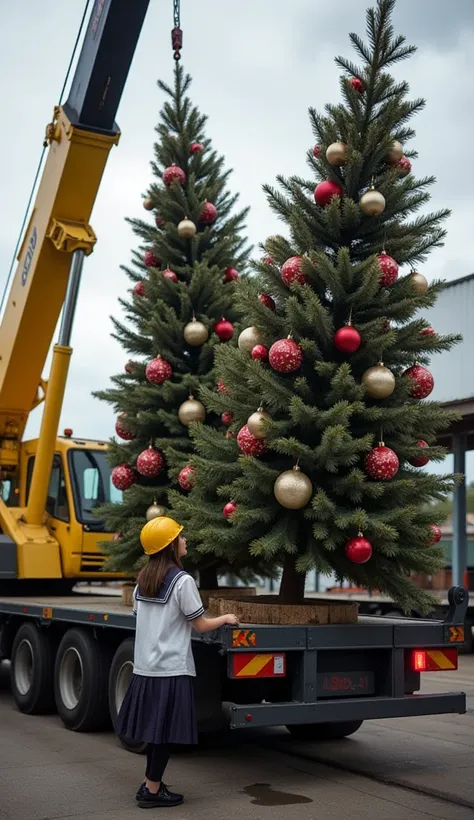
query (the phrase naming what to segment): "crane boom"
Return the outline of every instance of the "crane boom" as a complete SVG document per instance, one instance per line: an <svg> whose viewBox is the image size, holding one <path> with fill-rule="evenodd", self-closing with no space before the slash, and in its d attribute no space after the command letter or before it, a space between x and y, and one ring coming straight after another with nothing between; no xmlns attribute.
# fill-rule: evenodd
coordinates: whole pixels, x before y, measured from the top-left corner
<svg viewBox="0 0 474 820"><path fill-rule="evenodd" d="M89 221L110 149L118 140L120 134L115 117L147 9L150 0L95 0L69 96L63 107L56 107L53 122L46 131L50 147L34 205L18 256L18 261L0 330L0 467L14 469L18 458L18 448L29 414L38 402L38 391L45 362L64 301L73 251L81 249L86 255L92 251L96 238Z"/></svg>

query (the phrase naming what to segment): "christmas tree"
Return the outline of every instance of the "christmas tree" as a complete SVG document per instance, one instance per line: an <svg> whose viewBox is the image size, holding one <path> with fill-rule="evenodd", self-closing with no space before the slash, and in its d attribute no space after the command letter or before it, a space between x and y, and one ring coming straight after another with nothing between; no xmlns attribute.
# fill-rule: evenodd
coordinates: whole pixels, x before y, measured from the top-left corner
<svg viewBox="0 0 474 820"><path fill-rule="evenodd" d="M421 470L429 461L443 460L444 451L436 445L438 432L453 420L436 402L426 400L434 387L428 366L431 355L449 349L458 337L438 335L419 312L433 305L444 284L429 283L419 268L432 248L442 245L447 210L413 215L427 203L434 177L418 179L412 171L416 151L404 149L416 134L407 122L424 107L423 99L409 100L407 82L396 82L387 70L416 51L390 25L395 0L380 0L367 13L367 44L356 34L349 35L360 63L340 58L342 103L327 106L323 115L310 108L310 118L317 145L307 153L313 179L279 178L279 190L265 186L269 204L287 226L289 235L268 238L254 277L238 286L238 299L249 326L240 335L238 348L217 351L216 362L220 390L202 389L201 397L209 411L229 413L231 439L203 424L194 426L196 487L180 505L198 536L201 553L238 555L240 549L284 567L279 601L298 604L304 597L305 574L313 568L389 594L406 609L429 610L432 599L410 581L410 573L432 573L443 564L435 502L452 490L454 477Z"/></svg>
<svg viewBox="0 0 474 820"><path fill-rule="evenodd" d="M123 373L112 377L112 388L94 394L113 405L117 414L116 435L109 448L113 485L124 493L121 503L105 504L97 513L117 536L104 547L109 555L108 567L132 572L142 554L138 535L146 520L168 511L168 490L173 485L187 491L194 477L188 463L192 445L189 433L190 421L205 418L205 408L198 399L199 386L215 387L214 351L231 340L238 315L234 306L234 284L245 267L249 252L243 233L247 210L235 211L237 196L228 192L229 171L205 134L206 118L192 103L187 93L192 80L176 63L173 89L162 82L157 83L167 98L161 111L152 165L153 178L143 204L153 219L128 219L141 244L132 254L132 265L122 267L133 283L129 297L118 300L125 314L124 321L113 318L114 335L130 357ZM200 571L201 586L215 588L218 563L215 558L198 556L187 563ZM207 421L222 424L221 420L209 414Z"/></svg>

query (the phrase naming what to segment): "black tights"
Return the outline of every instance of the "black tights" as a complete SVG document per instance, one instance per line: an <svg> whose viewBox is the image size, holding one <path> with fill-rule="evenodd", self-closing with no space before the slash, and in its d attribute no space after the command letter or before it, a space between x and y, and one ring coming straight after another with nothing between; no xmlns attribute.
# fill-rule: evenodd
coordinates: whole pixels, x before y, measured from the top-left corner
<svg viewBox="0 0 474 820"><path fill-rule="evenodd" d="M147 758L146 777L149 781L156 782L160 782L162 778L170 757L170 746L167 744L160 745L152 744L148 744L147 751Z"/></svg>

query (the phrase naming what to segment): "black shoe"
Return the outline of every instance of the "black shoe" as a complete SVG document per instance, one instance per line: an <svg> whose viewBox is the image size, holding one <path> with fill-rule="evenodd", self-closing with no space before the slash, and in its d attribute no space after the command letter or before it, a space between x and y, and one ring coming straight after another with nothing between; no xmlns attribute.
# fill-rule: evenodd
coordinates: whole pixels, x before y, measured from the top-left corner
<svg viewBox="0 0 474 820"><path fill-rule="evenodd" d="M146 787L143 794L137 803L140 808L167 807L174 807L182 804L184 799L182 795L170 792L168 790L164 783L162 783L157 793L151 793Z"/></svg>
<svg viewBox="0 0 474 820"><path fill-rule="evenodd" d="M136 793L136 801L139 801L145 794L147 789L146 786L146 781L142 782L139 788Z"/></svg>

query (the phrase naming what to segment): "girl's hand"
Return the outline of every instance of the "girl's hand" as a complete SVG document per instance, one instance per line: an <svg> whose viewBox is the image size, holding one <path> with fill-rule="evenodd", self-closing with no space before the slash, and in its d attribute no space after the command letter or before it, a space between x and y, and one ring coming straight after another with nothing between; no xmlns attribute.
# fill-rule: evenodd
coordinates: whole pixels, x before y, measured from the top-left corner
<svg viewBox="0 0 474 820"><path fill-rule="evenodd" d="M236 615L232 614L228 614L224 616L224 623L227 625L231 625L235 626L239 625L239 620Z"/></svg>

